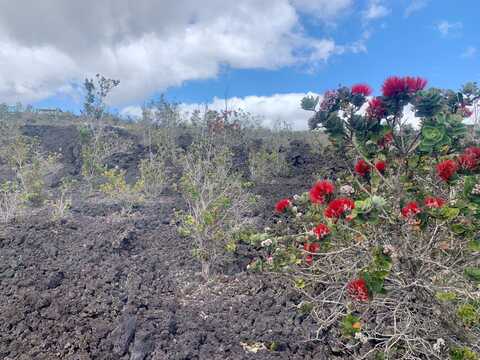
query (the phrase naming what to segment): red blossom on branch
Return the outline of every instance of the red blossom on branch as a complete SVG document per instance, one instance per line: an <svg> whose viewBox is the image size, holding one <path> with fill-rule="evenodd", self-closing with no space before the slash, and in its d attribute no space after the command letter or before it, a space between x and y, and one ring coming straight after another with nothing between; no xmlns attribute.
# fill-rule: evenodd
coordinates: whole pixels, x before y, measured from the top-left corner
<svg viewBox="0 0 480 360"><path fill-rule="evenodd" d="M313 231L317 238L320 239L330 234L330 230L328 226L324 224L320 224L316 226Z"/></svg>
<svg viewBox="0 0 480 360"><path fill-rule="evenodd" d="M480 147L473 147L473 146L465 149L464 154L467 154L473 156L478 160L480 160Z"/></svg>
<svg viewBox="0 0 480 360"><path fill-rule="evenodd" d="M420 213L422 211L421 210L418 203L416 201L412 201L408 203L402 208L401 212L404 217L407 218L414 216Z"/></svg>
<svg viewBox="0 0 480 360"><path fill-rule="evenodd" d="M384 117L386 113L382 100L378 98L374 98L369 101L368 106L366 110L366 113L367 117L373 119L378 120Z"/></svg>
<svg viewBox="0 0 480 360"><path fill-rule="evenodd" d="M287 208L291 206L292 202L288 199L283 199L279 201L278 201L275 206L275 210L277 213L281 213L285 212Z"/></svg>
<svg viewBox="0 0 480 360"><path fill-rule="evenodd" d="M375 163L375 167L379 172L383 174L385 172L387 165L385 161L380 160L376 162Z"/></svg>
<svg viewBox="0 0 480 360"><path fill-rule="evenodd" d="M476 168L478 164L478 161L476 157L471 153L465 153L460 155L457 159L458 164L460 168L467 170L472 170Z"/></svg>
<svg viewBox="0 0 480 360"><path fill-rule="evenodd" d="M393 76L386 79L382 87L382 92L384 97L393 97L403 93L415 93L425 88L427 84L427 80L420 77L401 77Z"/></svg>
<svg viewBox="0 0 480 360"><path fill-rule="evenodd" d="M404 78L405 80L406 86L409 92L414 93L418 91L422 90L426 87L427 83L427 80L420 77L408 77L408 76Z"/></svg>
<svg viewBox="0 0 480 360"><path fill-rule="evenodd" d="M320 249L320 245L317 243L304 243L304 249L308 254L305 259L306 263L310 266L313 262L313 254L317 254Z"/></svg>
<svg viewBox="0 0 480 360"><path fill-rule="evenodd" d="M378 144L379 147L384 148L389 146L393 141L393 134L390 130L390 132L386 133L382 139L378 140L377 144Z"/></svg>
<svg viewBox="0 0 480 360"><path fill-rule="evenodd" d="M347 285L347 291L350 297L357 301L366 302L369 300L368 288L365 280L361 278L357 279L355 279L350 281Z"/></svg>
<svg viewBox="0 0 480 360"><path fill-rule="evenodd" d="M384 82L382 88L382 93L384 97L391 97L396 96L407 91L407 84L405 78L401 78L396 76L394 76L387 78Z"/></svg>
<svg viewBox="0 0 480 360"><path fill-rule="evenodd" d="M335 188L334 184L327 180L323 180L315 183L313 187L310 189L309 193L309 197L312 203L315 204L323 204L326 196L333 194Z"/></svg>
<svg viewBox="0 0 480 360"><path fill-rule="evenodd" d="M457 164L454 160L449 159L443 161L438 164L437 163L436 170L438 175L442 180L447 181L448 181L454 176L458 169L458 165Z"/></svg>
<svg viewBox="0 0 480 360"><path fill-rule="evenodd" d="M351 91L352 95L360 95L367 96L371 95L372 91L372 89L369 85L365 84L357 84L352 86Z"/></svg>
<svg viewBox="0 0 480 360"><path fill-rule="evenodd" d="M443 207L446 203L446 201L441 198L435 197L426 197L424 201L425 206L429 208L439 208Z"/></svg>
<svg viewBox="0 0 480 360"><path fill-rule="evenodd" d="M335 218L337 219L341 217L345 212L353 210L355 208L355 204L354 201L348 198L339 198L330 202L324 212L324 216L327 218Z"/></svg>
<svg viewBox="0 0 480 360"><path fill-rule="evenodd" d="M371 170L369 165L367 164L365 160L361 159L356 163L356 164L354 169L357 174L363 177L367 176L367 175L370 171Z"/></svg>

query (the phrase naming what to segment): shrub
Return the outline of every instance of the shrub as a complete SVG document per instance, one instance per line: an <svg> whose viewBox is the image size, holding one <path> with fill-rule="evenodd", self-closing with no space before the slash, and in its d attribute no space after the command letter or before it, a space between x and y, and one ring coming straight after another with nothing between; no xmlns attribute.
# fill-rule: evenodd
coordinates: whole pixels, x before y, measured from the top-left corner
<svg viewBox="0 0 480 360"><path fill-rule="evenodd" d="M4 181L0 186L0 221L3 223L7 223L16 217L21 204L21 194L18 187L15 183L8 181Z"/></svg>
<svg viewBox="0 0 480 360"><path fill-rule="evenodd" d="M94 125L80 127L80 132L82 144L82 174L89 182L101 176L106 171L106 160L115 153L124 152L128 150L132 145L132 141L125 139L121 139L118 134L113 131L106 130L104 125L99 123Z"/></svg>
<svg viewBox="0 0 480 360"><path fill-rule="evenodd" d="M59 195L57 198L48 201L51 211L53 221L65 218L72 205L72 200L71 193L72 187L76 181L69 179L63 179L60 189Z"/></svg>
<svg viewBox="0 0 480 360"><path fill-rule="evenodd" d="M58 167L58 160L59 156L56 154L45 154L40 151L39 144L37 140L20 135L17 132L7 139L0 152L1 156L15 173L18 186L15 187L20 193L20 198L29 204L37 206L42 205L47 196L44 178Z"/></svg>
<svg viewBox="0 0 480 360"><path fill-rule="evenodd" d="M112 199L119 202L122 206L122 211L127 213L131 211L136 203L143 202L143 197L137 192L134 186L127 184L125 177L125 170L116 167L108 170L104 170L103 177L105 182L100 185L100 190Z"/></svg>
<svg viewBox="0 0 480 360"><path fill-rule="evenodd" d="M343 152L348 172L336 174L336 183L325 181L315 184L309 192L292 197L284 212L277 212L277 221L265 233L254 235L255 239L270 239L270 246L262 248L263 256L249 268L274 270L284 273L314 306L313 313L318 322L320 332L345 332L345 315L354 312L361 320L361 333L355 336L355 342L331 339L346 354L368 357L378 353L397 358L445 358L438 341L445 342L451 349L459 343L479 351L480 328L476 324L470 301L478 297L474 270L478 263L478 232L480 228L480 147L463 150L466 128L463 122L461 96L452 101L448 92L432 89L424 90L426 83L422 78L393 77L385 80L382 96L367 101L367 87L351 89L344 87L326 93L321 103L317 99L307 98L302 102L302 107L315 113L309 125L316 128L322 126L337 150ZM421 119L419 130L405 125L403 110L409 104ZM466 324L468 328L459 325L459 317ZM317 231L320 224L329 231ZM447 291L456 297L440 295Z"/></svg>
<svg viewBox="0 0 480 360"><path fill-rule="evenodd" d="M451 354L451 359L454 360L478 360L479 358L477 354L469 348L467 347L456 347L452 349Z"/></svg>
<svg viewBox="0 0 480 360"><path fill-rule="evenodd" d="M258 151L254 150L250 151L248 160L250 173L253 181L263 183L267 183L280 176L284 176L288 175L289 167L284 155L286 154L279 152L277 148L270 152L267 148L263 148Z"/></svg>
<svg viewBox="0 0 480 360"><path fill-rule="evenodd" d="M180 222L179 230L181 234L191 237L194 247L194 254L200 260L202 267L202 275L207 280L213 267L221 263L225 256L227 248L231 251L235 249L233 241L234 235L247 221L245 217L251 206L251 198L244 188L239 176L232 171L231 155L226 147L215 145L207 140L193 145L190 151L186 153L182 160L183 168L183 174L180 186L181 192L187 203L187 209L183 212L178 214Z"/></svg>
<svg viewBox="0 0 480 360"><path fill-rule="evenodd" d="M160 194L164 189L167 183L167 179L166 168L165 160L158 154L154 155L152 153L150 157L146 159L142 159L139 165L140 177L136 183L134 189L145 194L146 195L154 197Z"/></svg>

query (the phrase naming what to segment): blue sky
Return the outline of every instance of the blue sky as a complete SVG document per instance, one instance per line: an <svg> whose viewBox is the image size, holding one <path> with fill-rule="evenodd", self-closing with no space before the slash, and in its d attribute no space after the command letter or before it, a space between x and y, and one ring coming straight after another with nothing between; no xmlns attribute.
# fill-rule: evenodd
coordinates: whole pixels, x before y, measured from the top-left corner
<svg viewBox="0 0 480 360"><path fill-rule="evenodd" d="M112 108L124 114L136 114L144 101L163 93L171 100L193 105L208 104L215 108L223 97L233 98L233 104L269 117L298 117L298 100L307 92L322 93L329 88L367 81L378 94L384 79L391 75L413 75L428 78L430 86L458 89L466 81L476 81L480 76L480 47L478 17L480 2L472 0L245 0L237 1L197 0L105 0L100 3L88 0L73 9L71 3L60 0L39 3L38 8L19 13L18 8L28 4L28 0L5 2L0 15L0 41L4 49L0 54L0 79L4 85L0 87L0 96L7 102L21 101L39 107L55 107L78 112L83 102L78 87L84 77L98 72L122 81L109 100ZM99 10L92 15L90 6L96 6ZM272 112L271 107L278 107L278 112Z"/></svg>
<svg viewBox="0 0 480 360"><path fill-rule="evenodd" d="M345 54L333 57L313 70L300 66L287 67L276 70L248 69L240 70L225 68L217 78L203 81L188 81L182 86L169 89L165 94L171 99L188 102L209 102L213 97L236 96L242 97L254 94L266 96L276 93L303 92L322 92L340 84L347 85L357 82L368 82L378 92L384 79L391 75L419 75L428 79L431 86L450 88L458 88L467 81L477 81L480 77L480 28L478 17L480 10L480 2L472 1L436 1L405 17L405 2L396 1L391 8L391 13L369 27L372 33L366 42L367 52ZM304 23L311 34L323 35L327 34L340 42L346 42L359 37L359 32L368 31L362 24L360 18L351 15L342 19L336 27L330 28L306 17ZM446 21L452 26L446 34L441 33L439 26ZM476 49L467 54L469 48Z"/></svg>

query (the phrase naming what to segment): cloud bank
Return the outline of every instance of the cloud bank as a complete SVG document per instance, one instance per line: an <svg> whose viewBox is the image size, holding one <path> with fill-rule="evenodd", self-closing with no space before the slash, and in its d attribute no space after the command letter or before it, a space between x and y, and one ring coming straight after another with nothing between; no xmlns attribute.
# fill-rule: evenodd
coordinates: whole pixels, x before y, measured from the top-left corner
<svg viewBox="0 0 480 360"><path fill-rule="evenodd" d="M224 65L240 69L276 69L280 67L323 62L336 54L362 51L362 44L338 44L330 37L312 37L304 32L300 14L306 13L324 22L333 21L353 7L353 0L248 0L237 1L203 0L84 0L80 1L48 0L37 1L25 0L0 0L0 97L7 102L30 102L74 90L69 85L98 72L108 77L120 79L121 83L109 99L113 105L126 105L141 101L156 92L180 85L185 81L211 78L216 76Z"/></svg>

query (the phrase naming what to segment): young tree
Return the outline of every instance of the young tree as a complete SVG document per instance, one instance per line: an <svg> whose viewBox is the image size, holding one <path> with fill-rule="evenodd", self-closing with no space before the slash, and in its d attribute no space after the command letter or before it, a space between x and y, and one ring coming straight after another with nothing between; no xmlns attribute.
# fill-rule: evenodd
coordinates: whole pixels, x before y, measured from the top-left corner
<svg viewBox="0 0 480 360"><path fill-rule="evenodd" d="M105 99L113 89L120 84L120 80L111 79L99 74L96 74L95 78L86 78L84 82L85 96L84 106L82 114L92 121L100 121L105 113L106 109Z"/></svg>

